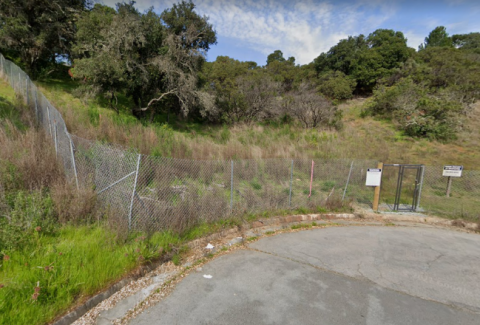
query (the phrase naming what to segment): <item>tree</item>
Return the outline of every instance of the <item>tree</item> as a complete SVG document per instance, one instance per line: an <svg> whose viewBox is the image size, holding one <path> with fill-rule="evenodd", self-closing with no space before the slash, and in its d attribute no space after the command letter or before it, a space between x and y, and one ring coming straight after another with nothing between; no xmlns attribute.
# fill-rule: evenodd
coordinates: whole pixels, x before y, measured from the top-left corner
<svg viewBox="0 0 480 325"><path fill-rule="evenodd" d="M284 62L286 61L284 57L283 56L283 52L279 50L275 50L274 52L268 55L267 60L267 66L269 65L273 62Z"/></svg>
<svg viewBox="0 0 480 325"><path fill-rule="evenodd" d="M453 47L464 50L473 50L477 52L478 53L480 53L480 32L475 32L477 33L461 34L457 34L452 36Z"/></svg>
<svg viewBox="0 0 480 325"><path fill-rule="evenodd" d="M451 37L449 37L445 27L443 26L439 26L432 30L429 34L425 39L424 43L420 45L419 50L421 50L425 49L429 47L453 47L453 42Z"/></svg>
<svg viewBox="0 0 480 325"><path fill-rule="evenodd" d="M356 91L371 92L379 79L387 76L394 71L414 53L413 49L408 48L406 39L402 33L397 31L386 29L379 29L365 37L361 35L341 40L338 44L332 47L327 53L323 53L313 61L318 74L330 71L341 71L346 75L354 78L357 82Z"/></svg>
<svg viewBox="0 0 480 325"><path fill-rule="evenodd" d="M284 104L287 112L293 114L302 123L305 128L315 128L321 126L333 126L335 123L338 116L337 108L327 99L323 96L318 94L313 86L306 83L302 83L299 88L299 89L284 97Z"/></svg>
<svg viewBox="0 0 480 325"><path fill-rule="evenodd" d="M270 61L266 67L266 72L272 77L274 81L281 83L284 92L287 92L291 90L296 79L298 75L299 68L295 66L295 57L289 57L287 61L283 57L282 52L277 50L273 53L269 55L267 62Z"/></svg>
<svg viewBox="0 0 480 325"><path fill-rule="evenodd" d="M17 53L31 77L36 77L42 64L55 62L57 55L63 55L70 56L71 47L74 41L76 30L75 26L78 16L91 4L86 0L0 0L0 48L4 49L13 50Z"/></svg>
<svg viewBox="0 0 480 325"><path fill-rule="evenodd" d="M97 15L108 10L98 4L84 19L79 25L79 32L86 34L82 29L93 30L94 38L80 37L75 47L78 57L75 61L75 75L83 78L97 92L109 95L113 104L116 100L116 93L124 91L134 99L135 106L132 110L133 114L141 118L148 111L152 120L157 110L167 106L186 116L195 109L205 112L213 107L213 98L207 93L200 90L198 86L198 73L205 59L205 44L200 39L198 27L192 23L184 28L178 35L164 25L160 16L155 13L152 8L143 14L138 12L132 2L118 4L115 13L109 13L106 20L111 22L98 28L90 26L96 22Z"/></svg>
<svg viewBox="0 0 480 325"><path fill-rule="evenodd" d="M208 21L208 17L199 15L194 11L195 5L191 0L187 2L183 0L181 3L175 4L170 8L164 10L160 17L166 25L168 30L178 36L182 37L187 34L187 30L190 29L189 34L194 33L192 29L196 30L194 35L188 39L183 38L182 43L184 46L192 49L208 51L212 45L217 43L216 33L212 25Z"/></svg>
<svg viewBox="0 0 480 325"><path fill-rule="evenodd" d="M350 36L346 39L341 40L326 53L321 53L314 61L315 68L318 74L331 70L336 71L340 71L347 75L351 75L360 54L368 49L368 45L363 34L357 36Z"/></svg>

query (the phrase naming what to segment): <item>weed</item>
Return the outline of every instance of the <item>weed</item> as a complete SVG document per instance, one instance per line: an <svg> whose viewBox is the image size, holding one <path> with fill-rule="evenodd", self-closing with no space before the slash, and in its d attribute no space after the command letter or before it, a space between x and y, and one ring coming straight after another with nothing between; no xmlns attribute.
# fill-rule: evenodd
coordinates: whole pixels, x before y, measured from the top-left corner
<svg viewBox="0 0 480 325"><path fill-rule="evenodd" d="M182 259L181 255L177 253L172 256L172 262L177 266L181 265Z"/></svg>
<svg viewBox="0 0 480 325"><path fill-rule="evenodd" d="M293 211L297 214L308 214L310 212L307 208L301 207L299 207Z"/></svg>
<svg viewBox="0 0 480 325"><path fill-rule="evenodd" d="M292 230L301 229L305 229L312 228L313 225L312 224L308 224L300 223L301 224L292 225L291 228Z"/></svg>
<svg viewBox="0 0 480 325"><path fill-rule="evenodd" d="M265 232L266 235L270 235L275 234L275 231L269 231Z"/></svg>

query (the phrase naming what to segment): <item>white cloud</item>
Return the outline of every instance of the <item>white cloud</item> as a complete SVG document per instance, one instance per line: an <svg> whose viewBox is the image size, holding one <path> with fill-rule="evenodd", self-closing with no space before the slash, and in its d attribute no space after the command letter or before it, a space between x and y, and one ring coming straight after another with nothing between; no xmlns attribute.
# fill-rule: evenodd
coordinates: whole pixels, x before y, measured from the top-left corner
<svg viewBox="0 0 480 325"><path fill-rule="evenodd" d="M297 63L305 64L310 62L322 52L326 51L341 39L349 35L356 35L363 31L370 32L376 29L394 13L393 9L383 1L379 0L377 2L365 1L336 3L325 1L306 0L287 3L264 0L252 1L204 0L197 0L198 11L207 14L220 36L226 37L237 40L244 46L267 55L278 49L282 50L285 56L294 56Z"/></svg>
<svg viewBox="0 0 480 325"><path fill-rule="evenodd" d="M232 39L244 47L258 51L266 56L279 48L283 52L285 57L294 56L297 63L304 64L309 63L322 52L326 51L341 39L351 35L371 32L378 28L395 13L395 6L390 2L379 0L351 0L345 1L319 0L276 1L272 0L196 0L197 12L208 15L219 36ZM138 0L136 6L142 11L154 5L157 12L177 2L170 0L161 2L161 7L157 7L159 3L153 0ZM105 4L113 6L116 0L104 0Z"/></svg>

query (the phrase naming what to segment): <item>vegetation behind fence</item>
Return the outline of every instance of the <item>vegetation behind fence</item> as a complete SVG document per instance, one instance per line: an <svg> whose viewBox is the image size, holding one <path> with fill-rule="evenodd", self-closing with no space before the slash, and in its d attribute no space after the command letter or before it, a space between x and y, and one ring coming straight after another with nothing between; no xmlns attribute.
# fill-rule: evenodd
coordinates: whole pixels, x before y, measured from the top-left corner
<svg viewBox="0 0 480 325"><path fill-rule="evenodd" d="M158 230L167 228L184 229L200 221L212 221L234 215L280 209L309 208L321 211L336 202L354 202L370 206L373 198L373 189L365 186L366 169L377 167L377 161L369 160L336 159L324 160L275 159L220 161L188 160L142 155L134 150L88 140L70 134L60 113L37 88L27 75L17 66L0 55L0 74L35 113L39 124L51 138L58 158L62 162L66 175L78 187L94 187L100 203L115 213L123 223L131 229L143 229ZM445 198L446 178L442 176L442 167L426 166L424 175L420 207L429 212L453 217L476 218L480 209L480 171L464 171L463 177L453 181L451 198ZM392 195L384 190L380 199L388 204L392 199ZM408 200L408 186L404 198Z"/></svg>

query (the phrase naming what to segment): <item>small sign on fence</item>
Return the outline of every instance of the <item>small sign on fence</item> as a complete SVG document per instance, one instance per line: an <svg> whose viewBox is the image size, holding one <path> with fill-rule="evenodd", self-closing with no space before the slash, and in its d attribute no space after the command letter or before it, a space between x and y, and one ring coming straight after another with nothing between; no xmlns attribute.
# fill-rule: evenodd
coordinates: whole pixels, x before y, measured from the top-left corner
<svg viewBox="0 0 480 325"><path fill-rule="evenodd" d="M377 187L375 186L380 186L381 181L382 169L380 168L369 168L371 169L367 169L366 186L372 186Z"/></svg>
<svg viewBox="0 0 480 325"><path fill-rule="evenodd" d="M444 166L442 176L455 177L460 177L462 176L463 166L459 166L447 165L448 166Z"/></svg>

